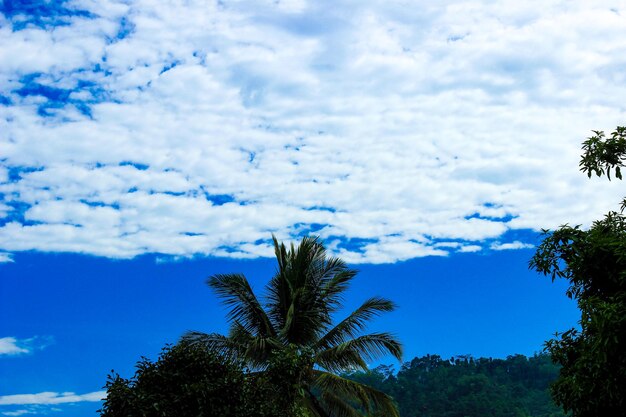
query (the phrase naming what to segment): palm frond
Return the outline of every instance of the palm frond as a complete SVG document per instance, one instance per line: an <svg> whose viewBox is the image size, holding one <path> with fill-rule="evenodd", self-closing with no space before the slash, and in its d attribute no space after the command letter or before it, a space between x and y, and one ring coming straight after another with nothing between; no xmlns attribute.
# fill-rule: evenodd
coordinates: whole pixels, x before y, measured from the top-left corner
<svg viewBox="0 0 626 417"><path fill-rule="evenodd" d="M231 326L228 338L234 341L239 345L244 347L242 357L245 362L251 369L258 370L262 370L267 368L268 359L274 350L280 347L280 343L275 338L269 337L264 337L250 333L247 329L238 322L234 322Z"/></svg>
<svg viewBox="0 0 626 417"><path fill-rule="evenodd" d="M325 409L329 411L328 414L334 417L363 417L363 414L358 411L355 407L347 402L341 397L333 393L328 391L324 391L321 395L321 401Z"/></svg>
<svg viewBox="0 0 626 417"><path fill-rule="evenodd" d="M317 238L303 238L297 248L293 246L288 250L274 238L275 251L278 261L279 268L267 287L268 295L268 315L274 326L286 342L307 345L312 345L331 323L329 304L324 300L322 287L332 274L344 267L341 261L327 262L325 249Z"/></svg>
<svg viewBox="0 0 626 417"><path fill-rule="evenodd" d="M257 334L263 337L270 337L275 336L275 331L272 326L270 321L251 288L247 279L242 274L217 274L208 279L207 283L223 301L223 302L229 309L227 316L228 320L232 322L237 321L249 331Z"/></svg>
<svg viewBox="0 0 626 417"><path fill-rule="evenodd" d="M237 341L222 335L214 333L209 334L201 332L189 331L182 336L181 340L194 345L198 344L206 347L206 349L219 354L228 359L238 362L244 359L246 347Z"/></svg>
<svg viewBox="0 0 626 417"><path fill-rule="evenodd" d="M316 365L328 371L340 373L343 372L350 372L359 369L365 371L368 369L367 363L360 352L354 349L346 349L340 350L328 349L319 353L318 353L314 360Z"/></svg>
<svg viewBox="0 0 626 417"><path fill-rule="evenodd" d="M279 243L275 236L272 236L278 267L276 272L266 287L267 299L268 315L275 329L279 330L284 328L287 312L291 304L289 284L285 278L286 269L289 269L289 256L284 243Z"/></svg>
<svg viewBox="0 0 626 417"><path fill-rule="evenodd" d="M251 369L257 371L263 370L267 368L268 359L274 349L278 348L279 344L272 338L265 338L254 335L250 333L242 326L238 323L234 323L228 336L213 333L209 334L193 331L185 333L181 339L182 341L193 344L199 344L203 346L207 349L235 362L240 362L246 365Z"/></svg>
<svg viewBox="0 0 626 417"><path fill-rule="evenodd" d="M367 300L358 308L354 311L346 318L338 324L319 340L317 347L321 350L326 349L348 340L348 339L357 337L359 333L365 329L368 321L385 312L392 312L395 308L395 304L389 300L379 297L374 297Z"/></svg>
<svg viewBox="0 0 626 417"><path fill-rule="evenodd" d="M396 405L391 397L380 391L357 382L323 371L315 371L316 378L314 384L321 391L322 395L326 395L330 394L338 397L348 404L352 403L362 407L366 414L370 414L374 412L379 412L383 415L391 417L399 417L399 413Z"/></svg>
<svg viewBox="0 0 626 417"><path fill-rule="evenodd" d="M327 303L329 312L335 312L341 305L343 293L348 289L350 281L354 278L357 272L356 270L349 269L343 264L341 269L336 266L332 267L337 270L333 271L333 275L324 280L322 284L322 298Z"/></svg>
<svg viewBox="0 0 626 417"><path fill-rule="evenodd" d="M402 347L399 341L392 335L388 333L373 333L348 340L318 353L315 359L315 363L327 370L335 372L340 372L353 370L356 368L367 370L367 363L378 359L388 354L394 356L398 361L402 361Z"/></svg>
<svg viewBox="0 0 626 417"><path fill-rule="evenodd" d="M330 417L329 413L326 410L315 395L309 390L307 390L304 396L301 401L308 411L309 417Z"/></svg>
<svg viewBox="0 0 626 417"><path fill-rule="evenodd" d="M278 270L281 271L286 268L288 264L287 251L284 243L279 243L276 237L272 233L272 238L274 246L275 254L278 264Z"/></svg>

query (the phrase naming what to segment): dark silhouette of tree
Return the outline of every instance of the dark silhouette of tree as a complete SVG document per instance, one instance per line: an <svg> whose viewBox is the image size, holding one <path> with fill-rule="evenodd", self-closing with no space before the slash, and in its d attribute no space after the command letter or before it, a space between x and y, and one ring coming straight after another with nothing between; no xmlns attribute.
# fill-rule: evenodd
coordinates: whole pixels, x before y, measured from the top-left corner
<svg viewBox="0 0 626 417"><path fill-rule="evenodd" d="M530 263L530 267L554 279L561 278L570 281L566 296L576 299L581 312L580 329L571 329L548 341L545 346L556 362L562 366L560 376L553 386L552 391L555 401L574 417L609 416L626 416L626 235L625 198L620 211L611 211L602 219L594 222L587 231L578 226L565 225L554 231L544 231L544 238ZM610 181L612 170L616 178L622 179L621 168L626 157L626 127L619 127L608 137L601 131L594 131L594 135L584 142L580 167L589 177L606 175Z"/></svg>
<svg viewBox="0 0 626 417"><path fill-rule="evenodd" d="M377 315L394 310L393 302L377 297L368 299L345 319L333 326L331 317L341 306L342 295L357 272L348 268L342 260L328 256L324 247L317 238L304 238L297 247L291 246L290 250L273 238L278 267L266 288L266 303L261 304L245 277L239 274L214 275L207 282L228 308L228 319L231 324L229 336L191 332L185 335L184 339L236 360L243 361L253 373L260 375L274 386L282 403L284 415L321 417L330 416L354 416L379 413L388 416L399 416L392 398L378 390L338 375L343 372L367 368L367 363L390 353L400 361L402 352L401 344L389 333L361 334L368 322Z"/></svg>
<svg viewBox="0 0 626 417"><path fill-rule="evenodd" d="M109 376L106 384L107 396L100 413L104 417L194 417L205 416L242 417L254 416L272 417L278 415L276 410L271 410L271 392L265 391L254 381L246 378L241 365L229 361L215 353L198 346L182 343L165 347L155 363L143 357L137 364L135 375L128 380L114 373ZM264 401L256 400L260 395Z"/></svg>

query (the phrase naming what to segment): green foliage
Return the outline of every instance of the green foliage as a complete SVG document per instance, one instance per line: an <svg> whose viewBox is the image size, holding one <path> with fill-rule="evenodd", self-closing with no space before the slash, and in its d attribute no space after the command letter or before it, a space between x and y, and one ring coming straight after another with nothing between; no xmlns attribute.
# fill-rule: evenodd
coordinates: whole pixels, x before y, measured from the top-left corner
<svg viewBox="0 0 626 417"><path fill-rule="evenodd" d="M436 355L429 355L406 362L395 376L388 367L383 366L367 372L356 372L347 376L351 379L368 384L394 397L398 403L401 417L564 417L563 412L551 401L548 386L558 376L558 367L551 362L549 355L541 354L530 358L520 355L509 356L506 360L486 358L475 359L468 356L459 357L446 360Z"/></svg>
<svg viewBox="0 0 626 417"><path fill-rule="evenodd" d="M560 376L551 389L556 402L575 417L600 416L626 416L626 309L626 218L623 213L626 203L624 199L621 212L610 211L603 219L594 222L588 230L583 230L578 226L565 225L554 231L544 231L544 238L529 266L553 279L562 278L569 281L568 296L577 300L581 313L580 328L567 330L546 343L546 347L556 362L562 366ZM620 169L626 156L626 128L619 126L609 139L600 131L583 143L584 153L581 160L581 169L590 176L594 173L599 176L606 174L609 179L612 168L616 178L623 178Z"/></svg>
<svg viewBox="0 0 626 417"><path fill-rule="evenodd" d="M369 299L336 326L332 325L331 315L340 309L342 296L357 272L348 268L342 260L327 256L324 246L315 238L304 238L296 248L292 245L289 250L274 239L278 270L267 285L266 303L261 305L246 278L239 274L215 275L208 280L208 284L227 306L231 328L228 336L191 332L184 336L184 340L244 363L262 380L271 385L278 398L275 402L282 411L277 415L323 417L332 415L337 417L381 414L392 417L397 416L398 412L393 400L384 393L335 374L358 369L367 370L367 363L389 354L401 359L402 349L400 343L389 333L361 334L369 321L380 314L394 309L393 302L377 297Z"/></svg>
<svg viewBox="0 0 626 417"><path fill-rule="evenodd" d="M116 374L109 375L106 385L107 397L100 412L103 417L194 417L207 416L242 417L252 415L260 415L259 406L247 401L256 388L254 381L247 381L241 367L203 348L183 343L173 346L168 346L163 349L157 361L153 362L144 357L137 363L135 375L128 380Z"/></svg>
<svg viewBox="0 0 626 417"><path fill-rule="evenodd" d="M611 168L615 173L615 178L622 179L621 169L626 154L626 127L618 126L614 132L612 132L610 137L606 137L604 131L593 131L594 135L583 142L583 149L584 153L581 159L580 166L582 171L586 173L590 178L593 174L600 176L606 174L608 179L611 180Z"/></svg>

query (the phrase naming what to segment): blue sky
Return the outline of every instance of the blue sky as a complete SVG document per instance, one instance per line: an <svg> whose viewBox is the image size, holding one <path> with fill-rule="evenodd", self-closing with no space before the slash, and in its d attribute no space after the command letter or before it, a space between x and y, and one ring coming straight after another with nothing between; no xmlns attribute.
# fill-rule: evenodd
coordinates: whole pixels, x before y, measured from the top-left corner
<svg viewBox="0 0 626 417"><path fill-rule="evenodd" d="M19 253L14 262L0 265L3 280L0 302L1 332L15 338L14 344L25 352L0 355L0 414L22 410L38 415L86 416L98 409L101 389L111 368L125 376L132 375L134 363L143 355L153 358L166 343L174 343L184 331L226 332L225 311L203 281L212 273L244 272L259 293L275 269L273 260L232 260L203 258L164 263L149 255L130 260L111 260L99 257L65 254ZM532 249L483 253L456 254L452 258L430 257L386 265L358 265L359 273L346 297L346 313L370 296L379 295L390 298L398 304L398 310L374 321L370 329L396 332L405 347L405 360L430 352L447 357L465 354L501 358L516 353L530 355L541 350L544 341L554 333L575 325L579 315L573 302L564 295L564 283L553 283L527 270L527 260L532 254ZM62 400L64 391L81 396L68 403L53 404ZM394 359L388 358L382 363L394 364ZM24 394L40 394L36 397L25 397Z"/></svg>
<svg viewBox="0 0 626 417"><path fill-rule="evenodd" d="M3 0L0 9L0 415L81 415L97 408L104 377L111 367L127 374L141 354L152 355L187 329L224 330L222 311L202 281L213 272L243 271L261 288L272 270L271 234L289 242L309 233L319 235L331 252L362 271L346 303L349 307L373 293L395 299L402 308L376 325L395 330L406 344L407 357L427 353L499 356L536 351L550 334L576 324L576 308L563 296L564 288L526 270L539 230L566 223L587 225L617 204L623 195L622 183L586 179L578 170L579 146L592 129L611 130L625 120L626 11L622 1L368 1L260 0L256 1L48 0Z"/></svg>

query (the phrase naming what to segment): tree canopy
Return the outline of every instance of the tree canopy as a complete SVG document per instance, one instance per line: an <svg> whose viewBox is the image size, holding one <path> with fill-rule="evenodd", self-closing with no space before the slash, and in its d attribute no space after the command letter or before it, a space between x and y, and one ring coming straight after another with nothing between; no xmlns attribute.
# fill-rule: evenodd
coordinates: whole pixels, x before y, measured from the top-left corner
<svg viewBox="0 0 626 417"><path fill-rule="evenodd" d="M342 297L356 273L340 259L327 256L325 248L318 239L305 237L296 248L292 243L290 250L273 238L278 267L266 288L265 304L259 301L246 278L239 274L214 275L207 282L227 306L230 332L227 336L194 332L188 333L183 339L238 361L243 361L252 371L271 381L283 402L284 415L321 417L334 416L338 417L380 413L391 417L399 415L392 398L378 390L344 377L339 374L357 369L366 370L369 363L389 353L400 361L402 353L401 345L393 335L386 332L362 334L368 322L379 314L392 311L395 305L390 301L379 297L370 298L338 324L333 325L331 315L340 309Z"/></svg>
<svg viewBox="0 0 626 417"><path fill-rule="evenodd" d="M258 405L249 399L254 387L245 379L242 367L229 361L213 352L185 343L165 347L155 362L143 357L137 364L135 375L128 380L114 373L109 376L106 386L107 396L100 413L104 417L196 417L207 416L242 417L260 414Z"/></svg>
<svg viewBox="0 0 626 417"><path fill-rule="evenodd" d="M611 211L602 219L595 221L586 231L579 226L565 225L554 231L544 231L544 237L530 263L530 267L554 279L561 278L570 281L567 296L576 300L581 313L580 328L567 330L546 343L546 347L556 362L562 365L560 376L551 389L556 402L575 417L608 416L626 416L626 318L626 218L624 214L626 203L624 199L620 211ZM594 131L594 135L584 142L580 167L589 177L606 175L609 180L612 170L616 178L622 179L621 168L626 157L626 128L619 127L608 137L601 131Z"/></svg>
<svg viewBox="0 0 626 417"><path fill-rule="evenodd" d="M466 355L445 359L437 355L428 355L415 358L403 364L396 374L391 366L380 366L371 371L351 373L348 377L370 385L392 396L398 403L401 417L565 417L565 413L550 399L549 386L556 378L559 372L559 367L553 364L548 354L539 354L528 358L522 355L511 355L505 359L475 358Z"/></svg>

